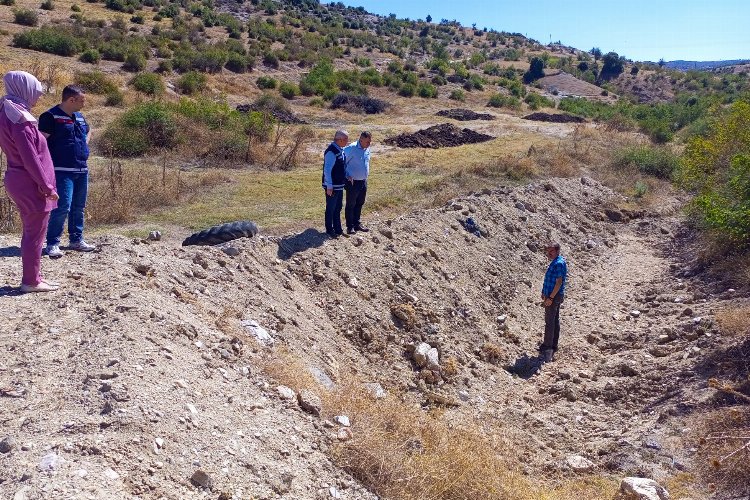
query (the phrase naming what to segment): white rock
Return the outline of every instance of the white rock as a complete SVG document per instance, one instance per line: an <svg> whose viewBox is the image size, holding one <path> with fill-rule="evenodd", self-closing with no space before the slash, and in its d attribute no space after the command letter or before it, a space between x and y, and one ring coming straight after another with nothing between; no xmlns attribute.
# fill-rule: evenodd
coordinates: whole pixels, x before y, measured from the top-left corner
<svg viewBox="0 0 750 500"><path fill-rule="evenodd" d="M692 319L693 323L697 325L701 323L702 319L702 317L696 317Z"/></svg>
<svg viewBox="0 0 750 500"><path fill-rule="evenodd" d="M627 477L622 480L620 487L620 492L623 500L669 500L670 497L668 491L652 479L633 477Z"/></svg>
<svg viewBox="0 0 750 500"><path fill-rule="evenodd" d="M641 311L637 310L632 310L630 313L630 315L635 318L636 318L640 317L641 313Z"/></svg>
<svg viewBox="0 0 750 500"><path fill-rule="evenodd" d="M198 410L197 409L193 404L189 403L187 405L186 403L186 408L191 414L196 415L198 414Z"/></svg>
<svg viewBox="0 0 750 500"><path fill-rule="evenodd" d="M418 367L422 368L427 365L428 360L427 356L431 348L429 344L423 342L418 345L415 350L413 354L413 358Z"/></svg>
<svg viewBox="0 0 750 500"><path fill-rule="evenodd" d="M331 486L329 489L329 494L331 498L338 499L342 498L341 494L338 491L335 487Z"/></svg>
<svg viewBox="0 0 750 500"><path fill-rule="evenodd" d="M339 424L343 426L348 427L351 425L349 417L345 415L339 415L334 417L334 421Z"/></svg>
<svg viewBox="0 0 750 500"><path fill-rule="evenodd" d="M164 447L165 442L164 439L156 437L154 441L155 445L160 449Z"/></svg>
<svg viewBox="0 0 750 500"><path fill-rule="evenodd" d="M76 474L77 476L82 478L87 476L88 475L88 471L84 469L80 469L76 471Z"/></svg>
<svg viewBox="0 0 750 500"><path fill-rule="evenodd" d="M503 324L507 319L507 315L501 315L496 317L496 319L498 323Z"/></svg>
<svg viewBox="0 0 750 500"><path fill-rule="evenodd" d="M280 397L285 400L296 400L296 393L290 388L286 386L278 385L276 389Z"/></svg>
<svg viewBox="0 0 750 500"><path fill-rule="evenodd" d="M578 472L588 472L594 468L594 463L584 457L577 455L571 455L566 458L566 463L573 471Z"/></svg>
<svg viewBox="0 0 750 500"><path fill-rule="evenodd" d="M367 390L377 399L381 399L386 397L386 392L382 386L378 383L365 383L364 385Z"/></svg>
<svg viewBox="0 0 750 500"><path fill-rule="evenodd" d="M64 459L58 455L56 453L52 452L42 458L38 466L40 471L51 471L59 468L62 463L64 463Z"/></svg>
<svg viewBox="0 0 750 500"><path fill-rule="evenodd" d="M106 468L104 472L104 476L109 479L111 480L115 480L119 479L120 475L117 472L110 468Z"/></svg>
<svg viewBox="0 0 750 500"><path fill-rule="evenodd" d="M431 370L440 371L439 354L437 348L431 348L427 354L427 368Z"/></svg>
<svg viewBox="0 0 750 500"><path fill-rule="evenodd" d="M257 321L251 319L249 320L242 320L241 325L249 331L257 340L263 344L270 345L274 344L274 340L267 330L260 326Z"/></svg>
<svg viewBox="0 0 750 500"><path fill-rule="evenodd" d="M188 385L186 381L182 379L178 379L175 381L175 385L181 388L186 389L188 388Z"/></svg>

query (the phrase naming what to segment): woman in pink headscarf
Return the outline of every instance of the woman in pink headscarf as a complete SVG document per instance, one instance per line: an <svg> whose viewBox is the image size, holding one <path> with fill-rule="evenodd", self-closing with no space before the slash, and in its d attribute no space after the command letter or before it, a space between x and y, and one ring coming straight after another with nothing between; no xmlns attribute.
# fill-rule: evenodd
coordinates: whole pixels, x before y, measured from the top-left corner
<svg viewBox="0 0 750 500"><path fill-rule="evenodd" d="M56 208L58 198L53 165L45 139L37 128L37 121L30 111L43 92L41 83L31 74L20 71L11 71L3 77L6 95L0 99L0 147L6 154L8 166L4 181L7 192L18 207L23 226L21 245L23 272L21 292L44 292L56 290L60 285L41 278L41 251L51 210Z"/></svg>

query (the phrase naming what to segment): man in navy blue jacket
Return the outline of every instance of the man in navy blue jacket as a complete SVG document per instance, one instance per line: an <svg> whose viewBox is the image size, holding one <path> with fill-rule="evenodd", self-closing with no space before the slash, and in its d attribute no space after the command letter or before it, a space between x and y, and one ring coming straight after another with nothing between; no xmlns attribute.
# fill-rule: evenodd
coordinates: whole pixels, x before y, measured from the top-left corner
<svg viewBox="0 0 750 500"><path fill-rule="evenodd" d="M327 234L334 239L343 234L341 223L341 212L343 204L343 192L346 181L346 160L343 148L348 144L348 134L342 130L338 130L335 134L333 142L327 148L324 153L324 162L322 180L322 185L326 195L325 226Z"/></svg>
<svg viewBox="0 0 750 500"><path fill-rule="evenodd" d="M95 246L89 244L83 239L84 221L84 210L87 198L88 186L88 169L87 162L89 155L88 143L90 136L90 129L80 110L85 106L85 95L82 89L76 86L66 86L62 93L62 102L40 116L38 125L39 129L46 138L55 171L57 190L60 197L57 208L51 211L47 234L47 246L44 252L52 258L58 258L64 255L59 246L66 218L68 219L69 249L86 252L95 250Z"/></svg>

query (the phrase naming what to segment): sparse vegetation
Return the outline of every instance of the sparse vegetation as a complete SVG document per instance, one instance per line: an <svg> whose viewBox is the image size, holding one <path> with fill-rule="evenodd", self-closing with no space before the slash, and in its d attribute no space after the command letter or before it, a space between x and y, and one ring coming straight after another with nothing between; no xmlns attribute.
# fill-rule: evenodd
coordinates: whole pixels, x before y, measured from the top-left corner
<svg viewBox="0 0 750 500"><path fill-rule="evenodd" d="M497 93L491 96L487 104L487 106L498 108L502 108L519 109L521 106L521 102L515 97Z"/></svg>
<svg viewBox="0 0 750 500"><path fill-rule="evenodd" d="M137 91L152 97L157 97L161 95L165 92L165 86L162 78L159 74L153 73L139 73L130 80L130 85Z"/></svg>
<svg viewBox="0 0 750 500"><path fill-rule="evenodd" d="M13 9L14 23L26 26L36 26L38 23L38 15L35 10L20 8Z"/></svg>

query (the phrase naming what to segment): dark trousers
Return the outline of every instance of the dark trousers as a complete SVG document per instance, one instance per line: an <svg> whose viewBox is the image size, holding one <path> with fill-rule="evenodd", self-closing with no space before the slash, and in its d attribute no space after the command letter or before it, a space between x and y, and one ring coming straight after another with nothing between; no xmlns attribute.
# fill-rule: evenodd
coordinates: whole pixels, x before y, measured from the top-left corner
<svg viewBox="0 0 750 500"><path fill-rule="evenodd" d="M325 220L325 226L327 234L342 234L341 215L343 200L343 190L334 190L332 196L325 195L326 199Z"/></svg>
<svg viewBox="0 0 750 500"><path fill-rule="evenodd" d="M345 185L346 193L346 197L345 216L347 229L354 229L360 226L360 220L362 208L365 202L367 190L367 180L355 180Z"/></svg>
<svg viewBox="0 0 750 500"><path fill-rule="evenodd" d="M559 317L560 307L563 301L563 297L557 295L550 306L545 306L545 329L544 340L542 348L557 351L560 332L560 322Z"/></svg>

